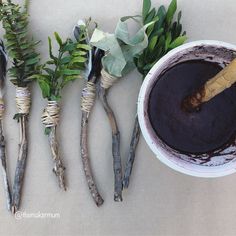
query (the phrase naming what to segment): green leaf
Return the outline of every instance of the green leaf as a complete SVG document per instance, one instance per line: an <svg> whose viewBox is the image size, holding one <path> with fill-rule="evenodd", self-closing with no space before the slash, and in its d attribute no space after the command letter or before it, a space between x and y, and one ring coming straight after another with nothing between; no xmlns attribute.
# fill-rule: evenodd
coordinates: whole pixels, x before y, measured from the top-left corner
<svg viewBox="0 0 236 236"><path fill-rule="evenodd" d="M57 32L54 32L54 35L58 44L60 45L58 46L62 46L63 44L62 40Z"/></svg>
<svg viewBox="0 0 236 236"><path fill-rule="evenodd" d="M180 11L178 14L178 16L177 21L179 25L180 23L180 21L182 16L182 12Z"/></svg>
<svg viewBox="0 0 236 236"><path fill-rule="evenodd" d="M177 0L172 0L168 8L166 16L167 23L170 24L177 9Z"/></svg>
<svg viewBox="0 0 236 236"><path fill-rule="evenodd" d="M61 51L64 52L68 51L69 52L73 51L75 48L75 44L74 43L70 43L62 47Z"/></svg>
<svg viewBox="0 0 236 236"><path fill-rule="evenodd" d="M51 128L50 127L46 127L44 131L44 134L48 136L50 134L51 130Z"/></svg>
<svg viewBox="0 0 236 236"><path fill-rule="evenodd" d="M176 39L169 45L169 49L172 49L177 47L183 44L187 39L187 37L185 36L181 36Z"/></svg>
<svg viewBox="0 0 236 236"><path fill-rule="evenodd" d="M152 22L156 14L156 11L154 7L150 12L149 14L148 12L148 14L144 22L146 22L143 24L146 24Z"/></svg>
<svg viewBox="0 0 236 236"><path fill-rule="evenodd" d="M76 51L72 53L72 56L76 57L79 56L84 56L88 54L88 52L86 51L79 50L81 51Z"/></svg>
<svg viewBox="0 0 236 236"><path fill-rule="evenodd" d="M20 119L20 117L23 115L19 113L18 113L14 115L13 119L16 120L17 120L18 123Z"/></svg>
<svg viewBox="0 0 236 236"><path fill-rule="evenodd" d="M39 62L39 58L37 57L30 59L26 60L25 66L26 65L33 65L38 63Z"/></svg>
<svg viewBox="0 0 236 236"><path fill-rule="evenodd" d="M151 0L143 0L143 7L142 12L143 22L144 22L150 10L151 6Z"/></svg>
<svg viewBox="0 0 236 236"><path fill-rule="evenodd" d="M155 47L157 43L158 37L159 36L154 36L151 40L149 44L149 50L152 51Z"/></svg>
<svg viewBox="0 0 236 236"><path fill-rule="evenodd" d="M52 50L52 41L50 37L48 37L49 51L50 58L54 60L56 57L53 55Z"/></svg>
<svg viewBox="0 0 236 236"><path fill-rule="evenodd" d="M86 44L77 44L77 47L76 45L77 49L84 49L89 51L90 49L91 51L91 46L90 46Z"/></svg>
<svg viewBox="0 0 236 236"><path fill-rule="evenodd" d="M54 76L55 71L49 68L44 68L42 69L48 73L48 75L53 76Z"/></svg>
<svg viewBox="0 0 236 236"><path fill-rule="evenodd" d="M159 19L157 23L155 25L155 29L158 30L163 27L163 24L165 20L166 16L166 10L164 6L160 6L162 7L159 7L157 14L157 15Z"/></svg>
<svg viewBox="0 0 236 236"><path fill-rule="evenodd" d="M71 61L72 65L74 63L83 63L87 61L87 58L83 57L76 57L72 59Z"/></svg>
<svg viewBox="0 0 236 236"><path fill-rule="evenodd" d="M66 69L64 70L63 71L62 69L61 74L70 76L71 75L78 75L82 72L80 70L76 70Z"/></svg>
<svg viewBox="0 0 236 236"><path fill-rule="evenodd" d="M40 87L42 92L43 98L48 98L50 95L50 87L48 83L44 80L39 80L38 83L39 81L39 85Z"/></svg>
<svg viewBox="0 0 236 236"><path fill-rule="evenodd" d="M68 64L72 59L72 57L70 56L65 56L67 57L62 58L60 62L60 64Z"/></svg>
<svg viewBox="0 0 236 236"><path fill-rule="evenodd" d="M75 80L78 79L78 76L76 75L71 75L73 76L68 76L64 77L64 80L63 87L66 83L71 82Z"/></svg>

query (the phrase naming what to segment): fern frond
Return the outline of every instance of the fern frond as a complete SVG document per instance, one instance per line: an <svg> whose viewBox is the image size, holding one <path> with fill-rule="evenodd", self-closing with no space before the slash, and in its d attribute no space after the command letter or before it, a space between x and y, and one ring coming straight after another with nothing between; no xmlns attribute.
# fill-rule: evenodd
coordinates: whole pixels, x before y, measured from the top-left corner
<svg viewBox="0 0 236 236"><path fill-rule="evenodd" d="M28 34L28 15L27 11L28 5L28 0L25 1L25 8L22 10L18 4L14 4L9 0L8 1L0 4L0 12L2 24L5 31L4 37L7 43L5 43L8 54L12 60L13 66L9 70L11 77L16 77L12 81L15 85L20 86L26 86L30 82L31 82L28 78L37 72L37 66L40 60L39 55L35 50L35 46L39 43L29 39Z"/></svg>

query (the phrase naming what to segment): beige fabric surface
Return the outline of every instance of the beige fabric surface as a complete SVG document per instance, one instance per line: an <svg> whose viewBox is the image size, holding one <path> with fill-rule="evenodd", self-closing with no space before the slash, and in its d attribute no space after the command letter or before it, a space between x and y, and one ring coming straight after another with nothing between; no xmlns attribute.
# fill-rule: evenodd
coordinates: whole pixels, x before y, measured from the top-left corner
<svg viewBox="0 0 236 236"><path fill-rule="evenodd" d="M111 148L111 134L108 121L98 101L91 116L90 139L91 160L98 186L106 202L100 209L96 208L89 194L83 174L79 151L80 117L80 97L84 81L80 80L73 83L64 89L59 131L61 135L60 146L66 169L68 184L68 192L63 192L58 188L56 179L52 171L52 162L47 139L42 132L44 128L40 121L41 113L47 102L42 99L37 84L33 85L32 101L32 111L30 119L30 146L21 210L27 213L60 213L60 219L27 219L15 220L13 216L6 211L5 198L2 185L0 185L0 234L5 236L12 235L48 235L111 236L232 236L236 235L236 174L218 179L200 179L183 175L172 170L160 163L141 138L130 187L123 195L124 199L123 203L113 203L113 178ZM119 16L137 14L141 8L141 0L31 0L31 21L30 26L35 38L42 41L39 49L45 60L48 53L47 36L52 35L54 31L60 32L64 38L71 33L73 26L79 18L93 16L104 30L113 31ZM189 41L201 39L216 39L236 44L236 0L179 0L179 6L183 12L183 24L188 33ZM140 74L134 72L112 87L109 99L114 110L118 117L121 133L121 152L124 163L128 153L128 149L135 111L135 105L141 82ZM12 183L16 162L18 145L18 125L12 118L15 112L15 88L8 80L7 85L5 126L8 158ZM166 0L152 0L155 5L170 2ZM2 37L2 28L0 33Z"/></svg>

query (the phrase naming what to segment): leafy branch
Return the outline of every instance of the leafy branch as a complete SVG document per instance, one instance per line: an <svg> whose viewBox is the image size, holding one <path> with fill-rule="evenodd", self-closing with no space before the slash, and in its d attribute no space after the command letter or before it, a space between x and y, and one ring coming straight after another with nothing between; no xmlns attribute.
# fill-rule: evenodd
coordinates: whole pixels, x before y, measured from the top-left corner
<svg viewBox="0 0 236 236"><path fill-rule="evenodd" d="M54 33L55 38L59 47L57 56L54 55L52 49L52 41L50 37L48 37L49 49L49 53L50 59L46 63L41 66L41 70L40 74L34 75L31 78L37 79L41 89L43 97L48 99L50 101L56 101L60 100L61 96L61 91L68 82L73 81L81 76L84 69L87 58L87 54L91 47L86 44L82 42L85 40L85 29L84 33L80 34L80 37L77 42L73 42L70 38L63 42L63 41L57 32Z"/></svg>
<svg viewBox="0 0 236 236"><path fill-rule="evenodd" d="M11 80L13 84L19 87L25 87L32 80L28 78L37 72L37 65L40 61L39 54L35 51L35 47L39 42L28 38L28 15L27 11L28 7L28 0L26 0L23 8L17 4L14 4L9 0L5 2L0 1L0 19L5 30L5 34L4 37L6 41L5 45L9 55L12 59L13 66L9 70L10 76L16 78Z"/></svg>
<svg viewBox="0 0 236 236"><path fill-rule="evenodd" d="M138 70L143 76L144 78L155 63L167 53L174 48L183 44L186 40L185 32L182 33L182 26L180 22L181 18L181 12L178 13L177 21L173 21L177 8L177 0L172 0L167 10L164 6L160 6L157 10L155 8L151 8L151 0L143 0L142 20L143 26L151 22L156 22L148 26L146 31L148 38L148 47L144 50L142 54L136 56L134 60ZM123 179L123 184L124 188L128 188L132 171L133 165L135 158L135 154L139 140L141 131L140 128L137 115L136 116L130 145L129 154L126 163L124 176Z"/></svg>
<svg viewBox="0 0 236 236"><path fill-rule="evenodd" d="M181 18L181 11L179 12L177 17L177 21L173 21L177 8L177 0L172 0L167 10L166 10L165 6L161 6L157 9L151 7L151 0L144 0L143 3L142 17L143 25L147 24L154 21L156 23L150 25L147 29L148 43L148 47L144 50L142 54L137 56L135 59L135 63L139 72L145 77L146 75L156 62L167 53L174 48L183 44L187 40L186 32L182 32L182 26L180 22Z"/></svg>

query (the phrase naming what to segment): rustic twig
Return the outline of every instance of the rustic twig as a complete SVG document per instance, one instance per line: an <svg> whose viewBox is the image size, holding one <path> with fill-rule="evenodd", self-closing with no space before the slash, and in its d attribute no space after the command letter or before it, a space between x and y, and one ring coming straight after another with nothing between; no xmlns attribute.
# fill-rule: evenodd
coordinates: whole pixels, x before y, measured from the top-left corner
<svg viewBox="0 0 236 236"><path fill-rule="evenodd" d="M122 192L123 188L122 179L122 168L120 152L120 134L116 120L115 116L112 110L107 101L107 95L108 89L106 89L102 86L100 86L99 91L99 96L102 103L104 109L108 117L112 131L112 147L113 161L114 179L115 183L114 190L114 201L122 201Z"/></svg>
<svg viewBox="0 0 236 236"><path fill-rule="evenodd" d="M20 132L20 140L18 158L16 167L14 183L13 188L12 210L14 214L19 208L21 197L21 195L23 184L25 170L27 157L28 151L27 131L27 115L23 114L19 116Z"/></svg>
<svg viewBox="0 0 236 236"><path fill-rule="evenodd" d="M53 171L56 176L58 179L59 183L59 187L65 190L66 190L65 177L65 168L62 162L62 160L59 154L57 138L56 137L56 126L52 127L51 129L48 137L50 145L52 156L54 162L54 166Z"/></svg>
<svg viewBox="0 0 236 236"><path fill-rule="evenodd" d="M123 180L123 184L124 188L128 188L130 180L131 172L132 174L133 165L135 158L135 154L137 146L139 142L140 134L141 132L139 124L138 118L136 115L135 122L133 132L130 145L129 154L128 158L126 163L124 176Z"/></svg>
<svg viewBox="0 0 236 236"><path fill-rule="evenodd" d="M11 194L9 181L7 173L7 167L5 151L5 142L4 138L2 125L2 121L0 121L0 156L2 172L4 184L4 189L7 201L7 208L10 212L11 210Z"/></svg>
<svg viewBox="0 0 236 236"><path fill-rule="evenodd" d="M81 130L81 136L80 140L81 150L81 155L83 166L84 171L88 186L92 197L93 197L94 201L98 207L102 205L104 201L100 194L99 193L93 177L92 170L90 165L90 161L88 149L88 127L89 113L87 112L82 111Z"/></svg>
<svg viewBox="0 0 236 236"><path fill-rule="evenodd" d="M54 162L54 166L53 171L56 176L58 179L59 183L59 187L65 190L66 190L65 177L65 168L62 161L61 157L59 153L58 143L56 133L57 125L59 122L59 116L60 108L57 101L48 101L48 104L44 110L41 119L42 117L42 123L45 125L47 133L51 151L52 157Z"/></svg>
<svg viewBox="0 0 236 236"><path fill-rule="evenodd" d="M11 208L11 194L9 181L7 173L7 167L5 151L5 141L3 131L3 126L2 121L4 113L5 107L3 98L5 83L6 72L7 60L6 55L4 50L4 46L2 42L0 42L0 90L0 157L2 172L4 185L4 189L6 197L7 203L7 208L10 212Z"/></svg>
<svg viewBox="0 0 236 236"><path fill-rule="evenodd" d="M98 207L102 205L104 201L100 194L99 193L93 176L92 169L90 163L90 159L88 147L88 134L89 118L95 102L96 94L96 90L95 85L96 87L97 78L100 77L101 65L101 58L102 58L104 54L101 50L96 50L98 51L94 52L93 51L94 57L92 64L92 70L91 70L82 93L82 99L81 108L82 112L81 127L80 146L81 144L81 155L83 166L83 168L85 175L88 187L93 198L95 203Z"/></svg>

